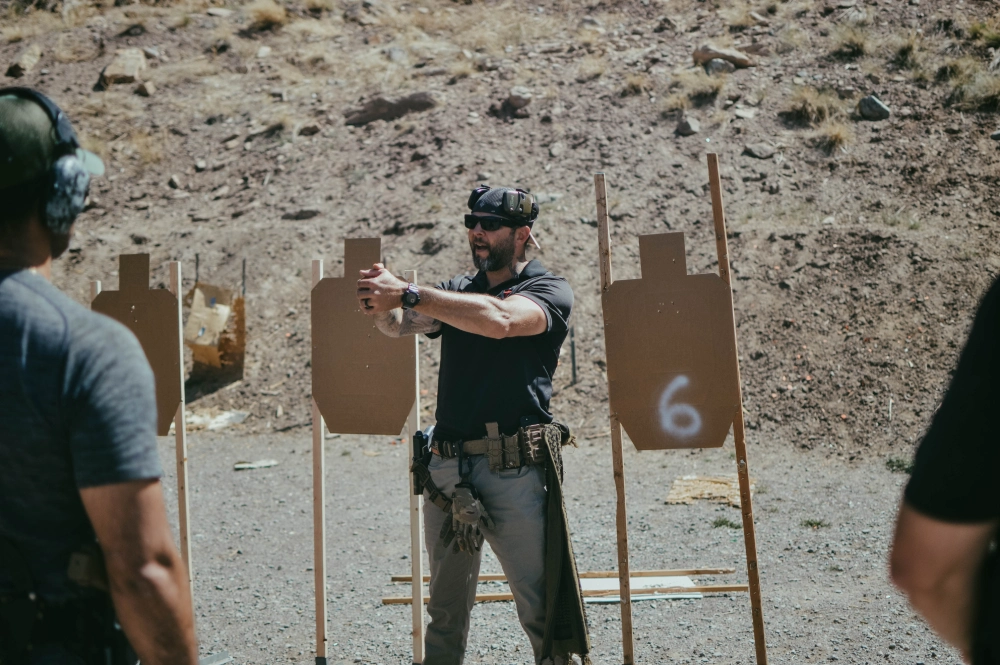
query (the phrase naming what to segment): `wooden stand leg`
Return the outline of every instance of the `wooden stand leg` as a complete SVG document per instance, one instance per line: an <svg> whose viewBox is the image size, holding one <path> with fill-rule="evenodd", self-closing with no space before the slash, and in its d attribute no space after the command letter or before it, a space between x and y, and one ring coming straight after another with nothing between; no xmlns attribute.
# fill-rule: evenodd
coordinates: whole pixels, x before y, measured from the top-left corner
<svg viewBox="0 0 1000 665"><path fill-rule="evenodd" d="M313 469L314 567L316 618L316 665L327 665L327 616L326 579L325 480L324 421L316 401L312 398ZM323 277L323 260L312 260L312 280L313 288Z"/></svg>
<svg viewBox="0 0 1000 665"><path fill-rule="evenodd" d="M634 665L634 656L631 593L630 584L630 567L628 541L626 499L622 438L622 428L615 413L610 417L613 469L617 499L616 522L618 557L619 588L621 609L623 662L626 665Z"/></svg>
<svg viewBox="0 0 1000 665"><path fill-rule="evenodd" d="M749 593L751 602L756 658L758 665L767 665L767 657L760 588L754 524L745 438L745 425L741 400L741 405L734 418L733 426L741 501L741 508L748 572ZM709 176L720 277L731 287L731 275L725 219L720 180L718 155L711 152L708 156ZM735 331L735 312L733 323ZM732 305L732 294L730 290L730 297ZM741 381L740 390L742 395Z"/></svg>
<svg viewBox="0 0 1000 665"><path fill-rule="evenodd" d="M619 585L622 628L623 665L634 665L634 654L627 523L626 496L622 442L622 429L616 413L612 410L610 420L611 445L617 502L616 520ZM602 295L613 282L611 258L610 234L608 218L606 181L604 173L596 173L595 178L595 187L598 224Z"/></svg>
<svg viewBox="0 0 1000 665"><path fill-rule="evenodd" d="M182 559L186 568L191 595L193 600L193 571L191 555L191 546L189 512L189 500L187 470L188 457L187 452L184 380L183 342L180 346L182 351L179 364L181 395L181 401L174 419L175 431L175 454L176 460L180 546ZM169 263L170 283L170 290L176 298L178 310L178 337L182 339L182 302L183 298L182 287L181 266L179 262L173 261Z"/></svg>
<svg viewBox="0 0 1000 665"><path fill-rule="evenodd" d="M412 448L413 438L420 428L419 336L414 336L415 354L415 369L416 385L414 405L407 422L408 446L406 453L408 485L411 547L410 555L411 563L411 580L418 580L411 584L412 594L412 621L413 665L422 665L424 658L424 617L422 597L422 529L423 517L422 513L423 497L413 493L413 478L409 471L409 452ZM404 271L404 279L411 283L417 284L416 271Z"/></svg>

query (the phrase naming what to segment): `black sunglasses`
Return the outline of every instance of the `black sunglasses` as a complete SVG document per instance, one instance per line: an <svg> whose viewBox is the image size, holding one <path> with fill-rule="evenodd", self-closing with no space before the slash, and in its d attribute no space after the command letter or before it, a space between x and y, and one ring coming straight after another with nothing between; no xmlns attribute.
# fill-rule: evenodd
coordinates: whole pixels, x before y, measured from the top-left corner
<svg viewBox="0 0 1000 665"><path fill-rule="evenodd" d="M516 228L522 226L526 226L527 224L498 216L486 216L470 214L465 214L465 227L470 230L475 228L477 224L481 226L484 231L491 232L498 230L502 225L511 228Z"/></svg>

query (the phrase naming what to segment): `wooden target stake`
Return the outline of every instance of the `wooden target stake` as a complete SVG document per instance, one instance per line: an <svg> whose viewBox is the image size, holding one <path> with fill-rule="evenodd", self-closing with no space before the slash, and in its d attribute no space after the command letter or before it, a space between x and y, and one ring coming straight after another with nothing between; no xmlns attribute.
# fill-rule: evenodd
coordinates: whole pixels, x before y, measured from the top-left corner
<svg viewBox="0 0 1000 665"><path fill-rule="evenodd" d="M188 463L186 429L183 344L179 363L180 383L180 404L174 418L175 432L175 451L177 482L180 546L182 559L187 569L188 579L192 598L194 597L189 514L189 500L187 470ZM169 263L169 289L176 299L177 305L177 333L179 339L183 339L182 310L182 279L180 262L173 261Z"/></svg>
<svg viewBox="0 0 1000 665"><path fill-rule="evenodd" d="M626 494L622 442L622 429L616 412L611 407L610 420L611 446L614 478L617 498L616 520L619 587L621 607L623 661L625 665L633 665L634 657L631 592L630 587L630 569L627 526ZM601 282L602 294L613 284L606 184L605 173L599 172L594 176L597 203Z"/></svg>
<svg viewBox="0 0 1000 665"><path fill-rule="evenodd" d="M766 665L767 657L762 610L757 553L745 437L745 424L741 398L740 406L734 418L733 429L740 490L742 519L746 554L756 656L758 665ZM731 277L724 209L723 205L718 155L714 153L708 153L709 176L720 277L731 288ZM735 312L733 307L733 327L735 332ZM742 393L737 364L737 379ZM732 305L732 293L730 289L730 302Z"/></svg>
<svg viewBox="0 0 1000 665"><path fill-rule="evenodd" d="M325 578L326 562L325 497L325 480L324 421L314 395L312 399L313 484L314 577L315 581L316 625L316 665L327 665L327 604ZM324 265L322 260L312 260L312 284L314 288L323 279Z"/></svg>
<svg viewBox="0 0 1000 665"><path fill-rule="evenodd" d="M409 508L411 549L411 580L423 580L421 551L423 514L422 515L423 497L414 493L413 477L409 470L409 452L412 448L413 437L420 431L420 392L419 369L419 336L414 335L413 343L415 348L415 398L413 408L407 420L408 448L404 447L409 490ZM424 658L424 617L422 597L422 584L411 584L413 665L422 665ZM404 280L414 284L418 283L416 270L404 271Z"/></svg>

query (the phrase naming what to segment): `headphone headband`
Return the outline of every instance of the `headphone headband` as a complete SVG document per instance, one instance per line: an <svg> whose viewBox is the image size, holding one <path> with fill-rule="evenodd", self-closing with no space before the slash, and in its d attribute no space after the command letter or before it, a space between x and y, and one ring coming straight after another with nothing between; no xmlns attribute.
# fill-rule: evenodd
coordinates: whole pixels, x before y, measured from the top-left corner
<svg viewBox="0 0 1000 665"><path fill-rule="evenodd" d="M9 87L0 89L0 96L11 95L34 102L41 107L51 121L55 132L57 153L64 154L71 152L80 147L76 134L70 123L68 118L63 112L53 101L43 94L35 90L24 87Z"/></svg>

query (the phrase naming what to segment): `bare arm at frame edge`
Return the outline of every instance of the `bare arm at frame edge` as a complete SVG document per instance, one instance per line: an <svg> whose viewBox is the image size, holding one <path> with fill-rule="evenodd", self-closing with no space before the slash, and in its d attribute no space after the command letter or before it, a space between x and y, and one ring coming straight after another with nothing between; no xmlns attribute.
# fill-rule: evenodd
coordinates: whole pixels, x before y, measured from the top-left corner
<svg viewBox="0 0 1000 665"><path fill-rule="evenodd" d="M139 480L81 489L80 495L104 554L113 602L119 619L131 644L144 665L194 665L198 663L192 604L184 564L173 542L166 514L160 481Z"/></svg>
<svg viewBox="0 0 1000 665"><path fill-rule="evenodd" d="M392 310L378 313L374 315L376 327L385 335L396 338L416 334L424 334L438 332L441 328L441 322L431 317L418 312L412 309L404 310L398 308Z"/></svg>
<svg viewBox="0 0 1000 665"><path fill-rule="evenodd" d="M893 583L906 594L911 604L923 617L937 634L960 651L966 662L970 662L976 607L976 590L980 580L981 567L997 528L997 521L967 524L948 523L924 515L905 502L900 507L890 561L890 572Z"/></svg>

